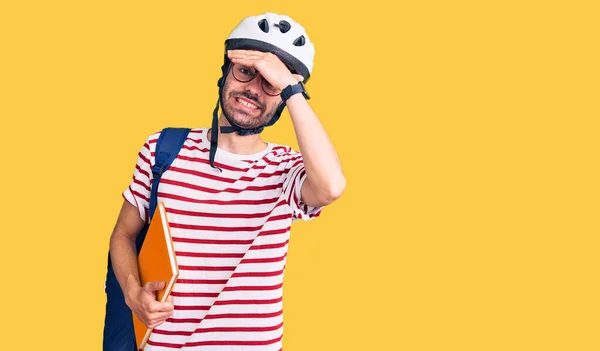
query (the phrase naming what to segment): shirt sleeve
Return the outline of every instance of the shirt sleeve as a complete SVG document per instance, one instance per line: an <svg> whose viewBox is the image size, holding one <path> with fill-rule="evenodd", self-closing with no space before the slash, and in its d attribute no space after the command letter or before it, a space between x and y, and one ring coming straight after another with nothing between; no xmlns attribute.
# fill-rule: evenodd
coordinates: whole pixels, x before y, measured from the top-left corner
<svg viewBox="0 0 600 351"><path fill-rule="evenodd" d="M288 163L289 169L290 169L284 182L283 189L286 200L292 210L293 221L300 219L307 221L318 217L321 213L323 207L312 207L302 202L301 195L302 187L307 177L304 164L301 156L298 152Z"/></svg>
<svg viewBox="0 0 600 351"><path fill-rule="evenodd" d="M122 194L124 199L137 208L141 219L147 222L150 196L153 178L151 169L154 157L153 154L158 136L155 134L148 137L146 141L139 151L136 164L133 175L132 180L129 185Z"/></svg>

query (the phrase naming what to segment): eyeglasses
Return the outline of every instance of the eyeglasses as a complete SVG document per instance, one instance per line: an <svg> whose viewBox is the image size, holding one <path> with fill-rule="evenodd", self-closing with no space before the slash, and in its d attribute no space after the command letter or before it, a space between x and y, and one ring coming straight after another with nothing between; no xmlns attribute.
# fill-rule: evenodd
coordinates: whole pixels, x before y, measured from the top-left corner
<svg viewBox="0 0 600 351"><path fill-rule="evenodd" d="M254 68L238 64L233 64L231 69L233 77L238 81L244 83L250 82L252 80L259 74ZM275 87L269 83L266 79L262 78L262 88L264 92L268 95L273 96L278 96L281 94L281 90Z"/></svg>

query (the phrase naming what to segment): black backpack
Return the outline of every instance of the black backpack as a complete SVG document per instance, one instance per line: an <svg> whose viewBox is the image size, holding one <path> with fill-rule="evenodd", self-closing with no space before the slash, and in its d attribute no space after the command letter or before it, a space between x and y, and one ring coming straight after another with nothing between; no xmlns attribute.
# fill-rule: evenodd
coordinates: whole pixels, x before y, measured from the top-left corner
<svg viewBox="0 0 600 351"><path fill-rule="evenodd" d="M132 310L126 305L122 290L115 276L112 266L109 251L105 291L107 299L103 338L103 351L136 351L137 347L133 324ZM185 141L190 130L189 128L166 128L161 131L156 147L155 156L155 164L152 168L153 178L149 208L149 220L153 217L157 203L157 189L162 175L169 167L176 157ZM149 224L147 222L136 237L136 249L138 255L143 244Z"/></svg>

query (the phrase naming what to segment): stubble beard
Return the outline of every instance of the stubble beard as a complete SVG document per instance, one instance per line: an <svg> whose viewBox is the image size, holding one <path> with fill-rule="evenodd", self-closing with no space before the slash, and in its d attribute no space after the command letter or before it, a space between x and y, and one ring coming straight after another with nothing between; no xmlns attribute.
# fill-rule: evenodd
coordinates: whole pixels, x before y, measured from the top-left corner
<svg viewBox="0 0 600 351"><path fill-rule="evenodd" d="M223 90L224 101L223 110L226 116L238 126L247 129L257 128L263 126L269 122L275 113L277 106L267 108L266 104L260 101L258 97L249 93L248 91L234 92L229 90L226 85ZM244 110L235 107L235 98L239 96L252 101L255 104L260 107L260 115L251 114Z"/></svg>

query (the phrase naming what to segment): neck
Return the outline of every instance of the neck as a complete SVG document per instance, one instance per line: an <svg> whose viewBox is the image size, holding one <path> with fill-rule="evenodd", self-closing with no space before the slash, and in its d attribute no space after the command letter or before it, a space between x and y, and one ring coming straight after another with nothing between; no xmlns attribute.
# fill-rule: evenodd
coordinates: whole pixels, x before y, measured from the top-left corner
<svg viewBox="0 0 600 351"><path fill-rule="evenodd" d="M267 145L262 139L261 134L256 134L241 136L234 132L234 133L225 134L221 133L219 127L218 147L228 152L243 155L249 155L257 153L264 150ZM218 122L219 126L230 126L230 124L225 117L221 114ZM210 142L211 139L211 134L209 128L208 138Z"/></svg>

